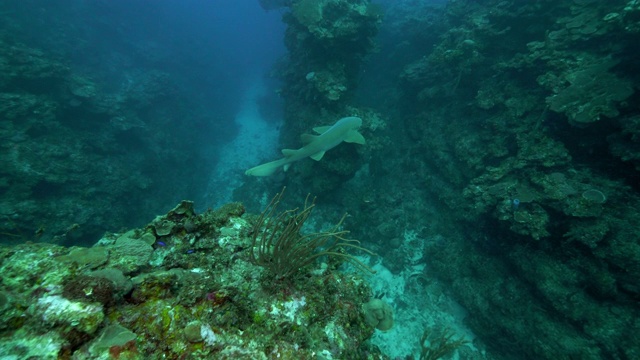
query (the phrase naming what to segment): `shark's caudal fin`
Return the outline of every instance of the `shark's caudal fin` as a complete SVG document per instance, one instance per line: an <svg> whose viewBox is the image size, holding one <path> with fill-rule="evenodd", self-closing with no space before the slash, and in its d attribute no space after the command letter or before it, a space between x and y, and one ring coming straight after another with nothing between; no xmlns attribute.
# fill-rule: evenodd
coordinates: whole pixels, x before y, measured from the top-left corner
<svg viewBox="0 0 640 360"><path fill-rule="evenodd" d="M245 172L246 175L257 176L269 176L274 174L279 167L287 165L286 159L281 159L273 161L251 168Z"/></svg>
<svg viewBox="0 0 640 360"><path fill-rule="evenodd" d="M294 155L299 150L288 149L284 149L281 151L284 157L284 158L259 165L250 169L245 172L246 175L257 176L269 176L274 174L279 167L283 167L284 171L287 171L289 167L289 158Z"/></svg>

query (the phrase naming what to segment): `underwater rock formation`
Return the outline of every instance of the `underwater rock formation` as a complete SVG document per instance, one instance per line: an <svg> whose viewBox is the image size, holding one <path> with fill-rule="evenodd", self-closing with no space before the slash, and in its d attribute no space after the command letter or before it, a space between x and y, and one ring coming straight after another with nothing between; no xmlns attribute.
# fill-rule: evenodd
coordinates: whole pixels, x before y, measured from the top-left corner
<svg viewBox="0 0 640 360"><path fill-rule="evenodd" d="M288 59L276 68L276 73L283 81L281 96L285 99L284 125L281 131L281 142L293 148L299 147L299 134L310 132L312 128L329 124L340 118L354 116L363 118L363 129L367 129L370 124L378 125L382 122L377 114L369 118L364 115L374 111L352 106L349 100L353 97L357 88L364 57L374 49L374 38L382 19L382 13L377 6L366 0L349 1L343 0L293 0L282 18L287 25L285 41L288 51ZM353 146L343 146L328 154L327 161L315 165L308 162L296 164L296 171L290 171L286 176L293 179L289 186L291 191L303 195L308 192L320 194L329 191L353 176L359 165L359 160L367 149L357 149ZM317 167L323 168L321 172L315 171ZM305 182L311 186L301 186Z"/></svg>
<svg viewBox="0 0 640 360"><path fill-rule="evenodd" d="M442 204L439 211L470 225L446 247L428 246L434 269L450 282L464 305L470 310L472 327L499 352L530 358L554 358L568 355L584 358L635 358L640 352L636 319L640 311L633 303L640 293L636 284L640 278L635 223L640 219L638 187L638 160L637 95L639 70L635 52L640 6L634 1L601 2L586 0L528 2L496 1L481 4L470 1L450 1L440 22L451 26L439 35L434 49L426 49L422 57L406 64L400 78L405 99L404 114L412 120L405 122L415 143L415 153L429 155L406 161L414 166L416 178L423 179L426 192L436 195Z"/></svg>
<svg viewBox="0 0 640 360"><path fill-rule="evenodd" d="M371 55L369 76L367 94L378 93L374 114L388 121L386 131L366 134L367 142L379 140L385 151L366 150L365 160L338 182L326 187L328 196L351 214L350 227L359 238L369 238L383 250L383 263L395 274L420 261L450 285L459 302L469 311L468 323L496 356L507 358L553 359L568 356L587 359L639 357L640 347L637 299L640 295L640 249L637 244L637 224L640 219L639 173L640 167L639 67L636 53L640 4L636 1L569 0L528 2L455 0L437 8L416 9L416 1L399 1L391 4L379 31L388 38L380 54ZM302 45L320 42L327 32L318 18L323 2L303 10L301 1L298 15L289 19L288 43L294 63L285 72L285 96L300 121L288 124L297 129L283 139L305 130L318 112L325 114L347 106L362 111L353 98L322 95L302 101L308 86L326 86L329 90L344 82L340 76L333 80L314 64L313 50ZM319 186L304 170L287 180L302 189ZM406 253L422 241L423 254L412 257ZM307 53L295 53L302 48L312 50Z"/></svg>
<svg viewBox="0 0 640 360"><path fill-rule="evenodd" d="M297 94L298 101L311 100L318 105L334 107L339 103L344 104L345 99L352 95L357 85L358 71L364 56L373 49L373 40L383 15L367 0L354 1L334 0L296 0L291 6L291 11L285 15L284 20L288 26L285 42L290 53L290 67L285 75L286 83L286 91L302 91L302 94ZM293 93L285 93L293 98ZM299 98L304 96L308 99Z"/></svg>
<svg viewBox="0 0 640 360"><path fill-rule="evenodd" d="M144 227L119 234L107 234L92 248L66 247L49 244L21 244L14 247L0 246L0 270L3 275L0 281L0 348L3 355L14 358L71 359L119 358L123 359L198 358L233 359L310 359L318 357L386 359L365 341L374 333L374 326L367 323L362 307L369 299L372 290L357 275L335 271L336 264L319 269L315 261L285 280L272 278L261 266L252 264L249 253L253 217L244 215L244 208L236 203L200 214L194 213L192 202L184 202ZM156 224L164 222L174 223L170 233L157 234Z"/></svg>
<svg viewBox="0 0 640 360"><path fill-rule="evenodd" d="M4 49L0 55L0 123L1 150L0 169L0 242L46 241L61 244L91 243L107 230L142 222L153 214L157 205L166 206L176 200L170 193L191 187L192 181L185 182L182 173L194 173L192 164L198 157L188 144L174 135L193 130L171 120L177 108L188 102L186 97L175 95L176 82L168 73L155 69L123 75L128 80L119 83L103 73L109 70L80 67L63 54L78 46L70 35L63 41L37 47L35 40L26 36L33 30L22 28L29 25L17 23L19 11L29 11L31 4L8 4L7 11L0 14L3 21L14 14L11 26L0 34L0 46ZM74 33L64 25L56 23L57 17L52 16L37 23L52 25L51 32ZM90 42L78 41L91 48Z"/></svg>

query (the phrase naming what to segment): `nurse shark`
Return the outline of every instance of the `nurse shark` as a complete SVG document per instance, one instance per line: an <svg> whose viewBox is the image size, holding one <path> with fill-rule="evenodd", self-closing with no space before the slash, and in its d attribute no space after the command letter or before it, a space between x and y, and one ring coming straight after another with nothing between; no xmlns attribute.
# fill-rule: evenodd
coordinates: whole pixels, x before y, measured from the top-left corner
<svg viewBox="0 0 640 360"><path fill-rule="evenodd" d="M317 161L321 160L325 152L344 142L350 143L365 144L365 139L358 131L362 124L362 120L358 117L346 117L337 121L334 125L317 127L312 129L320 135L305 134L300 137L305 145L301 148L296 150L290 149L283 149L282 153L284 157L281 159L265 163L252 168L245 172L246 175L257 176L269 176L275 173L276 170L281 167L286 171L289 167L291 163L304 159L308 157Z"/></svg>

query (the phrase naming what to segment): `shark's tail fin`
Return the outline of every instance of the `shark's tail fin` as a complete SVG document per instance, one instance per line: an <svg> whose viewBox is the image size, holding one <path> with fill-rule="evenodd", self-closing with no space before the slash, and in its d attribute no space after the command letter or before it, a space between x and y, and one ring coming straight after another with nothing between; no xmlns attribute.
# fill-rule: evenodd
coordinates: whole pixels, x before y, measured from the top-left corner
<svg viewBox="0 0 640 360"><path fill-rule="evenodd" d="M278 168L283 166L287 164L286 159L281 159L265 163L247 170L245 173L246 175L255 176L259 176L261 177L273 175Z"/></svg>

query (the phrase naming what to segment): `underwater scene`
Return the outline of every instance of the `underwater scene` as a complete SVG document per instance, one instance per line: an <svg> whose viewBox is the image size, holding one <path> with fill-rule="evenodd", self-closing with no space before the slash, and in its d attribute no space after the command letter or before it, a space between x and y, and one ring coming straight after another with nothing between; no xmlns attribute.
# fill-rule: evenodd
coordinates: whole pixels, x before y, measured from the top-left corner
<svg viewBox="0 0 640 360"><path fill-rule="evenodd" d="M353 360L557 360L640 360L640 0L1 0L0 13L0 360L286 359Z"/></svg>

